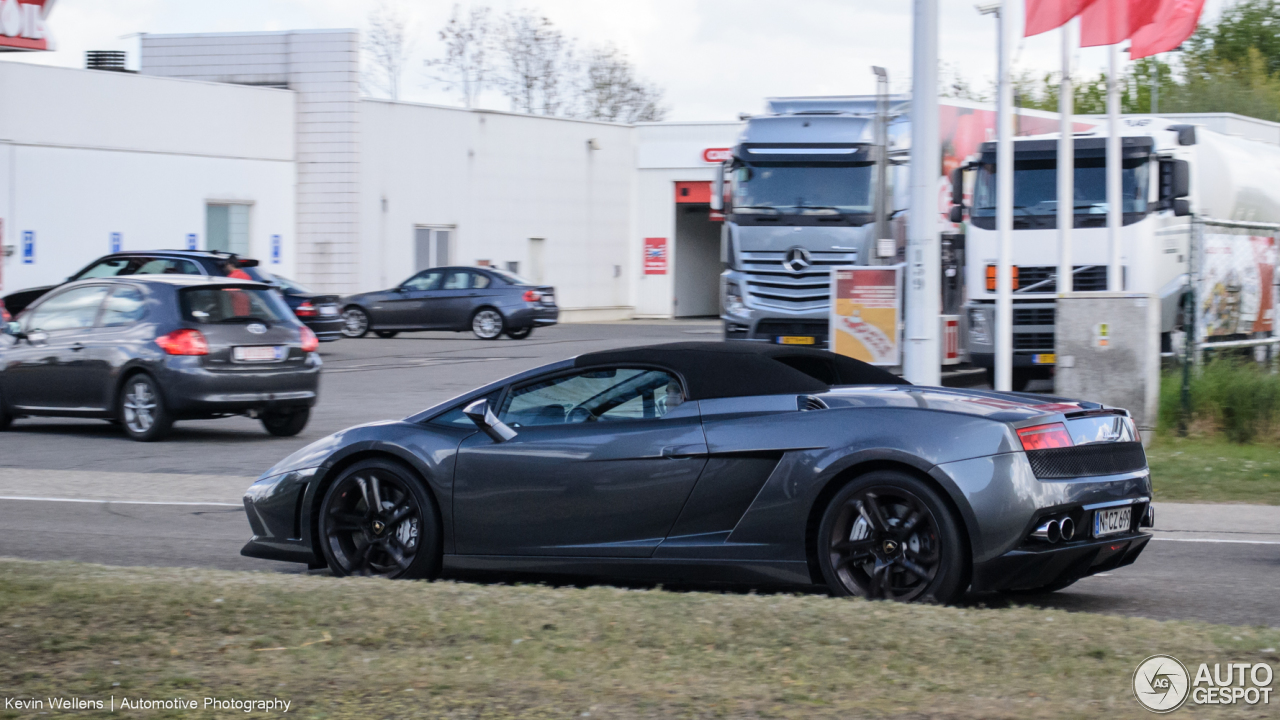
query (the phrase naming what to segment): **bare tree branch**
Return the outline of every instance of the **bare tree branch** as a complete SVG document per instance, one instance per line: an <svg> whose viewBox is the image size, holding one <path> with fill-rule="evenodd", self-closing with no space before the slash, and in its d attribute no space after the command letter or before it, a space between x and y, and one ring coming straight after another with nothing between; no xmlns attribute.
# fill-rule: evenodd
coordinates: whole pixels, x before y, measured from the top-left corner
<svg viewBox="0 0 1280 720"><path fill-rule="evenodd" d="M532 114L553 115L568 115L572 113L572 76L576 73L577 65L572 41L553 25L550 20L527 9L509 12L503 19L499 45L500 65L500 78L498 86L510 101L513 110Z"/></svg>
<svg viewBox="0 0 1280 720"><path fill-rule="evenodd" d="M634 68L624 53L611 44L594 48L587 54L579 88L580 100L580 116L585 118L627 123L663 120L667 109L661 106L662 91L655 86L645 84L636 77Z"/></svg>
<svg viewBox="0 0 1280 720"><path fill-rule="evenodd" d="M494 28L490 8L482 6L473 6L464 15L459 6L455 4L449 21L438 34L445 45L445 56L440 59L426 61L426 66L437 70L428 77L460 93L465 107L470 108L474 106L487 83L492 79L494 58Z"/></svg>
<svg viewBox="0 0 1280 720"><path fill-rule="evenodd" d="M399 9L382 1L368 16L368 29L361 44L368 62L362 77L362 86L384 94L392 100L399 100L401 78L405 64L413 48L412 29Z"/></svg>

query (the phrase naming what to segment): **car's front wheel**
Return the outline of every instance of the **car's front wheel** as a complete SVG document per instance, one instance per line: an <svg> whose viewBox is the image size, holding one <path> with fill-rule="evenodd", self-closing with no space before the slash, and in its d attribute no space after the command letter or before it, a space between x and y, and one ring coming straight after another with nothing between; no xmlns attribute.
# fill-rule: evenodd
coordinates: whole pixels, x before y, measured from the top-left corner
<svg viewBox="0 0 1280 720"><path fill-rule="evenodd" d="M300 433L306 426L309 420L310 409L306 408L297 411L289 412L270 412L262 414L261 421L265 430L275 437L291 437Z"/></svg>
<svg viewBox="0 0 1280 720"><path fill-rule="evenodd" d="M370 323L368 315L364 310L358 307L349 307L343 311L342 317L343 323L341 330L342 335L349 338L359 338L368 333L370 327Z"/></svg>
<svg viewBox="0 0 1280 720"><path fill-rule="evenodd" d="M339 576L373 576L408 579L433 577L438 570L440 554L440 531L434 502L419 479L408 469L390 460L373 459L360 462L346 469L328 489L320 508L319 527L323 554L333 574Z"/></svg>
<svg viewBox="0 0 1280 720"><path fill-rule="evenodd" d="M505 327L505 321L502 315L497 310L490 308L482 308L473 314L471 324L472 331L477 338L488 340L495 340L503 334Z"/></svg>
<svg viewBox="0 0 1280 720"><path fill-rule="evenodd" d="M959 599L968 586L968 559L959 524L941 497L926 483L902 471L880 470L858 477L838 491L826 508L818 530L818 561L831 592L838 596L861 596L873 599L949 603Z"/></svg>
<svg viewBox="0 0 1280 720"><path fill-rule="evenodd" d="M158 385L151 376L141 373L132 376L126 381L118 400L117 416L126 434L133 440L147 442L162 439L170 430L173 420L164 405L163 398Z"/></svg>
<svg viewBox="0 0 1280 720"><path fill-rule="evenodd" d="M510 339L521 340L530 336L533 330L532 326L529 327L510 329L505 332Z"/></svg>

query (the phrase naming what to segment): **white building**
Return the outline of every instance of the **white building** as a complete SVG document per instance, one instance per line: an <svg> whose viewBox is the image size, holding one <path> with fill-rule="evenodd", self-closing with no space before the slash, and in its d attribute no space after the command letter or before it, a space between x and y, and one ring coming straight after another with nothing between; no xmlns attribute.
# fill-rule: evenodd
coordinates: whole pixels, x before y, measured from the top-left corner
<svg viewBox="0 0 1280 720"><path fill-rule="evenodd" d="M148 249L187 247L228 250L259 258L268 269L328 291L349 293L393 286L421 268L445 264L493 264L557 287L565 321L718 314L719 224L709 219L708 193L714 165L702 158L705 149L732 145L738 122L626 125L376 100L359 97L358 36L354 30L144 36L139 75L0 62L0 241L7 249L1 282L5 291L56 282L113 248ZM666 251L666 263L654 263L654 247Z"/></svg>

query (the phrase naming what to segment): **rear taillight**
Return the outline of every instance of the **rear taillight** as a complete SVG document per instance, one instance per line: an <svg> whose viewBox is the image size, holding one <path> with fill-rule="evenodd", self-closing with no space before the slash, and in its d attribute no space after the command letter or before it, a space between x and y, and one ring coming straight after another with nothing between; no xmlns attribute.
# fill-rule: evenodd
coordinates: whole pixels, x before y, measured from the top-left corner
<svg viewBox="0 0 1280 720"><path fill-rule="evenodd" d="M313 317L317 316L318 312L317 308L308 301L305 301L295 309L295 315L300 318L307 317Z"/></svg>
<svg viewBox="0 0 1280 720"><path fill-rule="evenodd" d="M301 328L301 347L304 352L314 352L319 346L319 340L313 331L309 328L305 326Z"/></svg>
<svg viewBox="0 0 1280 720"><path fill-rule="evenodd" d="M526 302L538 302L542 297L542 293L536 290L528 290L523 295L523 300Z"/></svg>
<svg viewBox="0 0 1280 720"><path fill-rule="evenodd" d="M207 355L209 351L207 342L202 333L197 330L188 328L177 330L156 338L155 343L163 349L168 355L199 356Z"/></svg>
<svg viewBox="0 0 1280 720"><path fill-rule="evenodd" d="M1021 429L1017 431L1021 443L1026 451L1073 447L1073 442L1063 423L1050 423Z"/></svg>

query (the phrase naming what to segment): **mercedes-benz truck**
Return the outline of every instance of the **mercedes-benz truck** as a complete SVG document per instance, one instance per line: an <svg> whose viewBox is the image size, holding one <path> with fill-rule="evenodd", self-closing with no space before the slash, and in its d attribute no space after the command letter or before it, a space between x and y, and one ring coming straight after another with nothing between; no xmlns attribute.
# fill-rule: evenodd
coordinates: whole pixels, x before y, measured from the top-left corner
<svg viewBox="0 0 1280 720"><path fill-rule="evenodd" d="M1163 345L1168 350L1181 325L1180 312L1189 277L1191 217L1270 223L1280 222L1280 146L1217 133L1199 126L1153 117L1127 117L1122 120L1122 182L1123 226L1120 231L1121 291L1151 293L1161 302ZM1014 147L1012 266L1013 270L1013 361L1015 390L1034 379L1050 377L1055 366L1055 300L1058 264L1057 205L1057 133L1016 139ZM967 209L967 346L971 363L990 369L994 366L995 281L999 242L996 226L996 184L995 143L988 142L953 178L954 200L959 205L961 172L972 188L972 207ZM1100 123L1093 131L1074 133L1073 291L1108 290L1109 243L1105 167L1106 123ZM1262 305L1256 309L1260 328L1274 322L1274 296L1269 288L1258 288ZM1255 251L1272 256L1258 260L1263 267L1274 267L1275 242L1261 242Z"/></svg>

